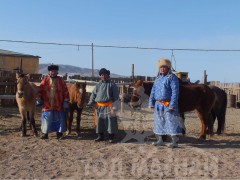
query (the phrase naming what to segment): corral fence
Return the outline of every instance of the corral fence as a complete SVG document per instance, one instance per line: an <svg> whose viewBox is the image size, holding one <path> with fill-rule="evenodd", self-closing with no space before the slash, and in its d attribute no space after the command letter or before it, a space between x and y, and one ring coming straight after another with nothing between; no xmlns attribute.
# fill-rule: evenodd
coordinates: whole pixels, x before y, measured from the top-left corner
<svg viewBox="0 0 240 180"><path fill-rule="evenodd" d="M7 107L14 106L18 105L16 103L15 97L16 91L16 71L15 70L11 71L0 70L0 106ZM132 86L135 80L151 80L154 78L152 77L140 76L136 76L135 75L134 80L130 77L125 77L111 78L117 85L119 89L120 94L132 94L133 89ZM68 78L66 75L62 77L64 78L67 83L71 80L75 81L86 82L87 84L87 100L89 99L90 95L90 94L98 81L99 81L99 77L83 77L79 75L69 76ZM42 74L29 74L30 76L30 81L36 83L34 84L39 85L43 76Z"/></svg>
<svg viewBox="0 0 240 180"><path fill-rule="evenodd" d="M236 107L240 108L240 83L221 83L218 81L211 81L210 80L209 85L213 85L218 87L222 89L227 93L228 97L228 107Z"/></svg>
<svg viewBox="0 0 240 180"><path fill-rule="evenodd" d="M16 106L15 96L16 92L16 71L10 71L0 70L0 106ZM211 81L207 83L210 85L214 85L224 90L228 95L228 107L240 107L240 83L221 83L218 81ZM132 77L125 77L111 78L117 85L119 89L120 94L129 94L131 95L133 91L133 85L136 80L153 81L156 79L154 77L142 76L134 76L134 80ZM87 99L88 101L89 96L96 84L99 80L99 77L83 77L79 75L69 76L68 78L66 75L62 77L67 81L69 81L69 79L76 81L85 82L87 83L87 93L88 91ZM40 82L42 78L42 74L30 74L30 82L34 82L38 85Z"/></svg>
<svg viewBox="0 0 240 180"><path fill-rule="evenodd" d="M1 95L0 101L0 105L3 106L11 106L16 105L15 96L14 96L16 92L16 72L12 71L7 71L1 70L0 73L0 97Z"/></svg>

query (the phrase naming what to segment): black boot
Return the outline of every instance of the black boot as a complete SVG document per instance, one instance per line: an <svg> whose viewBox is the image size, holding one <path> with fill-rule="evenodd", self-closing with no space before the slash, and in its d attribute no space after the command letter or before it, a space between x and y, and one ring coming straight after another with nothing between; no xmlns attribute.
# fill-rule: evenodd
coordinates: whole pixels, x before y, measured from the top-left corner
<svg viewBox="0 0 240 180"><path fill-rule="evenodd" d="M98 137L95 139L93 140L96 141L98 142L99 141L104 141L104 138L103 133L98 133Z"/></svg>
<svg viewBox="0 0 240 180"><path fill-rule="evenodd" d="M112 143L113 143L114 138L114 134L109 134L109 142Z"/></svg>
<svg viewBox="0 0 240 180"><path fill-rule="evenodd" d="M48 139L48 134L46 133L47 134L43 134L41 137L41 139Z"/></svg>
<svg viewBox="0 0 240 180"><path fill-rule="evenodd" d="M62 139L63 137L63 133L61 132L57 132L56 135L57 135L57 139Z"/></svg>

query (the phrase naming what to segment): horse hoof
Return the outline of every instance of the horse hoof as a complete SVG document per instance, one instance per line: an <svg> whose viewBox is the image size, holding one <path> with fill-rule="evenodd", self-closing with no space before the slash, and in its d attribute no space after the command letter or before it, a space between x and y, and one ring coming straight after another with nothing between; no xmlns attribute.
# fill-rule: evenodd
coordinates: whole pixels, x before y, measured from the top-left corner
<svg viewBox="0 0 240 180"><path fill-rule="evenodd" d="M80 139L82 138L81 134L77 134L77 138Z"/></svg>
<svg viewBox="0 0 240 180"><path fill-rule="evenodd" d="M38 137L39 136L37 132L35 132L34 135L36 137Z"/></svg>
<svg viewBox="0 0 240 180"><path fill-rule="evenodd" d="M196 140L201 141L205 141L206 140L206 136L201 136Z"/></svg>
<svg viewBox="0 0 240 180"><path fill-rule="evenodd" d="M23 133L22 132L21 137L26 137L26 135L27 134Z"/></svg>

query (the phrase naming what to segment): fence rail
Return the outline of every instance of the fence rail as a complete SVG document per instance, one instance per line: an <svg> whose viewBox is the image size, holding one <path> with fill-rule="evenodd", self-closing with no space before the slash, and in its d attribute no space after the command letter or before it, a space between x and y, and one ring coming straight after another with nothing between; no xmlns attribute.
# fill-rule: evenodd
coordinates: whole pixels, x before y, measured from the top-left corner
<svg viewBox="0 0 240 180"><path fill-rule="evenodd" d="M3 106L7 106L16 105L15 97L16 89L16 72L8 71L4 71L0 70L0 105ZM207 84L212 85L214 85L222 89L228 94L232 95L236 95L236 99L237 103L240 103L240 83L221 83L218 81L211 81ZM123 77L121 78L111 78L117 85L121 94L123 93L132 94L133 79L129 77ZM91 93L96 84L99 80L99 78L97 77L81 77L80 75L70 76L70 80L78 81L87 83L87 92ZM38 86L40 82L42 77L42 74L30 74L30 81L33 82ZM153 77L139 76L135 76L134 79L135 81L140 79L143 80L153 81L154 79ZM67 80L66 76L65 79Z"/></svg>

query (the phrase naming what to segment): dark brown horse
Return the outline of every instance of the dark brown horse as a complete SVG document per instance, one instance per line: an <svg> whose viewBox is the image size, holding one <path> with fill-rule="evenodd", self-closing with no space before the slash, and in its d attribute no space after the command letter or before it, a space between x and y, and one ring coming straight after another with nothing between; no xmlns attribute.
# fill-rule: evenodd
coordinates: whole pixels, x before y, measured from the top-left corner
<svg viewBox="0 0 240 180"><path fill-rule="evenodd" d="M76 130L78 137L80 137L80 128L81 116L86 95L86 83L81 83L77 82L73 84L69 83L67 85L68 88L70 101L69 102L69 110L67 118L67 135L69 135L71 133L73 118L74 111L76 110L77 115L76 118L77 123Z"/></svg>
<svg viewBox="0 0 240 180"><path fill-rule="evenodd" d="M212 136L213 132L213 127L209 121L211 111L215 102L215 95L211 89L206 85L202 84L180 84L179 89L179 97L178 101L179 109L179 113L182 114L185 112L191 111L193 110L197 110L198 116L201 121L202 126L200 134L199 139L206 139L206 129L208 125L209 127L209 132ZM145 93L150 96L150 94L153 84L153 82L145 82L144 81L143 86L145 89Z"/></svg>
<svg viewBox="0 0 240 180"><path fill-rule="evenodd" d="M29 82L29 75L20 74L16 74L17 84L16 100L18 105L19 111L21 115L22 122L21 125L22 132L21 136L26 136L26 130L27 132L26 123L27 119L30 123L30 127L31 127L34 134L36 136L38 135L35 124L34 113L35 115L36 104L35 106L36 100L37 86L33 83Z"/></svg>

